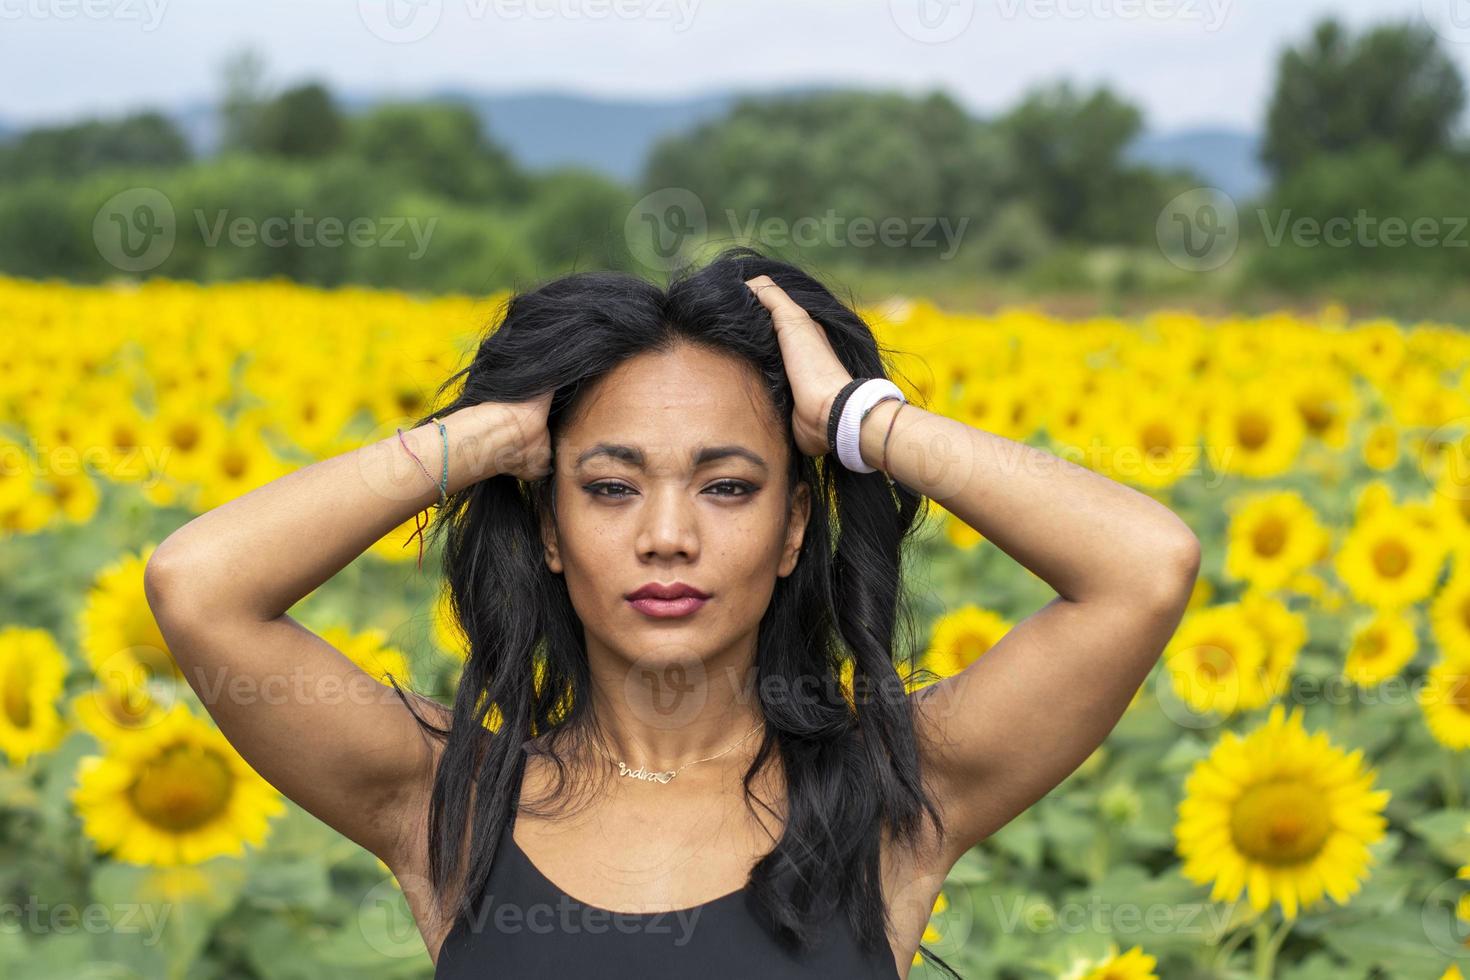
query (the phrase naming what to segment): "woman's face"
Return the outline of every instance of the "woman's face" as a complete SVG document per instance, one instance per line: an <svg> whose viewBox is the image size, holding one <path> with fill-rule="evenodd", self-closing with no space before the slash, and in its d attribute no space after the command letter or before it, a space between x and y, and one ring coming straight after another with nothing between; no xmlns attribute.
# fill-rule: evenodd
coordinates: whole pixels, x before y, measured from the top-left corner
<svg viewBox="0 0 1470 980"><path fill-rule="evenodd" d="M609 653L632 666L754 657L756 629L769 604L776 578L793 571L809 514L808 486L799 483L787 512L787 440L754 371L741 361L684 343L669 353L641 355L624 363L588 391L557 437L555 464L556 529L543 525L547 565L565 576L572 604L586 629L589 652ZM648 583L691 585L710 597L685 615L655 616L656 606L635 606L627 596Z"/></svg>

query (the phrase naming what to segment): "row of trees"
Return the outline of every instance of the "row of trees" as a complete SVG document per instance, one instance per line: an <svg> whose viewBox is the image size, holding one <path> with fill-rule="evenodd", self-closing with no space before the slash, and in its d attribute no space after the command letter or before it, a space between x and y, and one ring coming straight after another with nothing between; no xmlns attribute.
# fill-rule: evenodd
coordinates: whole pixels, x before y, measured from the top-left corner
<svg viewBox="0 0 1470 980"><path fill-rule="evenodd" d="M575 265L648 270L637 235L685 232L720 239L784 228L794 253L874 267L921 268L942 252L953 269L1026 274L1059 253L1110 245L1156 255L1156 223L1162 207L1202 178L1130 164L1125 152L1144 127L1140 112L1104 87L1086 93L1063 81L1034 90L1003 115L977 120L947 96L836 92L742 99L725 116L655 145L633 188L575 168L531 174L519 166L468 105L445 103L383 103L348 113L320 83L269 92L260 60L247 52L225 66L219 153L194 160L184 136L160 113L33 130L0 146L0 271L88 280L114 274L124 265L98 237L160 227L153 211L100 216L122 188L152 188L167 202L174 235L166 256L150 272L205 279L281 274L327 285L350 282L428 289L485 289ZM1388 248L1363 236L1361 214L1412 221L1453 217L1470 160L1456 128L1466 100L1463 79L1428 27L1413 23L1380 25L1355 37L1331 19L1281 56L1260 152L1273 181L1262 201L1240 202L1240 238L1252 244L1251 274L1280 286L1373 270L1448 274L1462 259L1439 228L1440 247ZM351 248L329 244L319 233L279 236L263 248L262 225L303 213L309 221L376 222ZM636 213L651 192L681 187L701 211L697 228L680 202L678 215ZM1344 244L1327 245L1291 232L1345 218L1358 222ZM426 230L422 249L384 244L386 223ZM865 236L851 221L903 223L897 236ZM796 231L826 216L842 221L802 244ZM251 235L219 234L236 222Z"/></svg>

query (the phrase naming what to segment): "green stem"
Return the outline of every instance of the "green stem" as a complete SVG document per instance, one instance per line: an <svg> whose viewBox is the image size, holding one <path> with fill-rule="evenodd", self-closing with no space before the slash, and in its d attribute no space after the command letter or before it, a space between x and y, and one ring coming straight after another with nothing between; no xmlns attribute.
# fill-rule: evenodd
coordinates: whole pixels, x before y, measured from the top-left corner
<svg viewBox="0 0 1470 980"><path fill-rule="evenodd" d="M1290 920L1283 920L1279 927L1272 931L1267 918L1264 916L1256 922L1254 930L1255 976L1256 980L1271 980L1274 976L1274 966L1276 957L1279 950L1294 923Z"/></svg>
<svg viewBox="0 0 1470 980"><path fill-rule="evenodd" d="M1440 781L1446 809L1455 809L1460 806L1463 795L1461 789L1458 769L1459 757L1457 752L1443 752L1442 756L1441 775Z"/></svg>
<svg viewBox="0 0 1470 980"><path fill-rule="evenodd" d="M1217 972L1223 970L1231 955L1244 939L1251 934L1249 929L1243 927L1236 930L1234 934L1227 939L1221 944L1214 957L1214 962Z"/></svg>

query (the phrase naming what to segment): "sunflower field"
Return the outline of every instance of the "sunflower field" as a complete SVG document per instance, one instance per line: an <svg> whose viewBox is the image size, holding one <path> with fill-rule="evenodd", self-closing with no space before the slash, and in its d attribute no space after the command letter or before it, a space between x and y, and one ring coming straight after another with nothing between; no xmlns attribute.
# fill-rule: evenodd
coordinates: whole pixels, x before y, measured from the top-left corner
<svg viewBox="0 0 1470 980"><path fill-rule="evenodd" d="M938 901L924 942L969 978L1460 978L1470 932L1470 780L1470 336L1447 324L1350 321L1342 309L1213 321L1184 312L1062 321L1023 307L981 317L904 299L861 311L897 357L892 372L914 402L992 432L1043 447L1155 496L1188 521L1205 546L1197 589L1178 632L1110 737L1063 785L962 858ZM278 280L207 286L162 280L96 287L0 278L0 904L0 978L430 978L433 969L398 885L381 862L280 795L232 750L175 666L143 596L143 569L154 546L192 516L303 465L392 435L462 363L504 296L422 298L363 289L319 290ZM409 520L291 611L380 680L389 671L428 695L450 699L465 653L427 559L420 571ZM1043 582L935 504L912 587L929 667L941 676L962 669L1053 594ZM1058 678L1056 710L1067 711L1067 685L1086 678Z"/></svg>

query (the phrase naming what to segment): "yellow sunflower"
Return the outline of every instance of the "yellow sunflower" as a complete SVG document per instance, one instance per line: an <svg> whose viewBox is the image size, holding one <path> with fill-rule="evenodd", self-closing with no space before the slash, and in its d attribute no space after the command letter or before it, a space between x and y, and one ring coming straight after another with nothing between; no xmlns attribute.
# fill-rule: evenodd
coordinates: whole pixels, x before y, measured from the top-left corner
<svg viewBox="0 0 1470 980"><path fill-rule="evenodd" d="M1271 385L1258 383L1219 393L1220 397L1209 405L1206 434L1209 458L1216 471L1257 478L1277 476L1289 471L1296 462L1304 440L1305 428L1295 406L1287 395Z"/></svg>
<svg viewBox="0 0 1470 980"><path fill-rule="evenodd" d="M432 635L437 645L443 650L452 654L461 662L468 658L468 640L453 613L449 589L443 586L437 594L431 611Z"/></svg>
<svg viewBox="0 0 1470 980"><path fill-rule="evenodd" d="M1427 672L1424 685L1419 690L1417 698L1423 712L1427 726L1435 739L1447 748L1458 750L1470 748L1470 660L1442 657Z"/></svg>
<svg viewBox="0 0 1470 980"><path fill-rule="evenodd" d="M1354 684L1369 688L1397 675L1416 653L1418 645L1413 621L1406 610L1379 610L1368 621L1354 628L1342 671Z"/></svg>
<svg viewBox="0 0 1470 980"><path fill-rule="evenodd" d="M1360 400L1354 389L1351 375L1338 368L1323 365L1322 369L1289 374L1283 381L1291 389L1292 399L1308 434L1315 437L1331 448L1339 450L1346 448L1351 425L1360 413Z"/></svg>
<svg viewBox="0 0 1470 980"><path fill-rule="evenodd" d="M1399 428L1390 422L1381 422L1372 426L1366 433L1362 449L1363 462L1371 468L1380 472L1388 471L1396 466L1400 457Z"/></svg>
<svg viewBox="0 0 1470 980"><path fill-rule="evenodd" d="M100 501L100 494L96 481L82 469L73 470L58 470L41 474L37 481L38 493L46 498L54 513L59 513L68 523L80 525L90 522L97 512Z"/></svg>
<svg viewBox="0 0 1470 980"><path fill-rule="evenodd" d="M1215 588L1206 576L1198 575L1191 590L1191 594L1186 606L1187 611L1192 611L1206 607L1212 602L1215 594Z"/></svg>
<svg viewBox="0 0 1470 980"><path fill-rule="evenodd" d="M1360 521L1377 510L1394 506L1395 500L1392 489L1384 479L1373 479L1364 484L1358 493L1354 505L1354 521Z"/></svg>
<svg viewBox="0 0 1470 980"><path fill-rule="evenodd" d="M1185 396L1177 394L1162 396L1134 394L1117 399L1118 410L1109 424L1111 455L1107 472L1116 479L1137 486L1156 490L1169 487L1199 471L1201 462L1200 431L1193 412L1181 409L1180 402Z"/></svg>
<svg viewBox="0 0 1470 980"><path fill-rule="evenodd" d="M1470 566L1458 562L1456 568L1432 602L1429 612L1431 631L1438 645L1445 655L1466 658L1470 658L1470 570Z"/></svg>
<svg viewBox="0 0 1470 980"><path fill-rule="evenodd" d="M0 747L14 765L21 765L34 755L52 750L60 743L67 731L55 704L62 693L68 668L65 656L49 632L43 629L8 626L0 630Z"/></svg>
<svg viewBox="0 0 1470 980"><path fill-rule="evenodd" d="M971 550L986 539L981 534L953 513L944 510L944 529L946 538L951 545L961 550Z"/></svg>
<svg viewBox="0 0 1470 980"><path fill-rule="evenodd" d="M244 855L246 843L261 847L268 833L270 818L283 813L286 807L278 791L257 774L218 731L177 704L156 725L105 744L105 754L83 757L71 796L85 832L101 851L135 864L165 866L196 864L224 854Z"/></svg>
<svg viewBox="0 0 1470 980"><path fill-rule="evenodd" d="M1059 976L1058 980L1158 980L1156 957L1144 953L1138 945L1122 953L1117 943L1110 941L1108 951L1101 959L1083 958L1076 961L1063 973Z"/></svg>
<svg viewBox="0 0 1470 980"><path fill-rule="evenodd" d="M436 511L430 508L427 513L423 511L417 512L369 546L370 553L386 561L395 563L399 562L418 561L422 545L424 560L428 561L430 556L428 539L429 525ZM423 528L422 535L415 533L419 526Z"/></svg>
<svg viewBox="0 0 1470 980"><path fill-rule="evenodd" d="M1226 731L1209 756L1197 763L1185 782L1185 797L1179 805L1175 832L1182 874L1196 884L1213 883L1212 901L1235 901L1245 891L1251 908L1262 913L1275 901L1287 919L1295 919L1300 908L1311 909L1325 894L1344 904L1359 888L1373 857L1368 847L1383 837L1387 823L1381 812L1391 796L1387 790L1372 790L1377 771L1363 766L1361 748L1348 753L1330 744L1325 732L1308 733L1303 729L1300 706L1287 713L1281 704L1272 706L1268 721L1245 736Z"/></svg>
<svg viewBox="0 0 1470 980"><path fill-rule="evenodd" d="M1298 572L1305 570L1321 556L1328 543L1328 535L1310 505L1295 491L1284 490L1250 495L1233 507L1227 537L1225 570L1228 575L1267 590L1281 588Z"/></svg>
<svg viewBox="0 0 1470 980"><path fill-rule="evenodd" d="M203 510L212 509L292 471L296 467L279 459L266 442L264 421L256 412L240 417L222 433L218 442L208 444L198 464L200 468L198 507Z"/></svg>
<svg viewBox="0 0 1470 980"><path fill-rule="evenodd" d="M1446 467L1435 483L1430 503L1438 511L1439 525L1449 537L1449 545L1456 553L1463 554L1470 550L1470 473L1470 462L1460 461L1453 467Z"/></svg>
<svg viewBox="0 0 1470 980"><path fill-rule="evenodd" d="M1265 649L1265 660L1260 673L1260 684L1242 686L1240 705L1244 710L1258 708L1285 692L1299 652L1307 639L1306 623L1301 615L1290 610L1281 600L1252 589L1242 596L1239 604L1242 618L1262 637Z"/></svg>
<svg viewBox="0 0 1470 980"><path fill-rule="evenodd" d="M151 429L150 442L160 448L160 477L145 491L155 503L162 506L179 499L192 500L197 496L199 486L212 477L211 467L221 458L229 427L220 414L220 407L194 393L182 393L160 401L157 410L148 423Z"/></svg>
<svg viewBox="0 0 1470 980"><path fill-rule="evenodd" d="M401 686L407 686L411 680L411 673L408 661L403 652L387 644L387 633L383 630L374 628L355 633L343 626L333 626L322 630L319 635L380 683L387 685L390 672Z"/></svg>
<svg viewBox="0 0 1470 980"><path fill-rule="evenodd" d="M1175 693L1196 713L1214 712L1226 717L1246 706L1263 704L1268 652L1266 639L1252 622L1239 602L1208 607L1187 614L1166 647L1162 659Z"/></svg>
<svg viewBox="0 0 1470 980"><path fill-rule="evenodd" d="M36 475L38 468L29 451L19 442L0 436L0 513L17 508L27 499L34 495Z"/></svg>
<svg viewBox="0 0 1470 980"><path fill-rule="evenodd" d="M953 676L973 663L993 646L1014 625L998 614L970 603L940 617L933 627L931 641L922 658L924 666L943 677Z"/></svg>
<svg viewBox="0 0 1470 980"><path fill-rule="evenodd" d="M921 944L931 944L941 941L944 937L932 920L934 916L940 915L948 909L949 902L942 890L934 901L931 912L931 921L926 924L921 940ZM922 954L916 950L912 960L912 965L916 966L921 964L923 960Z"/></svg>
<svg viewBox="0 0 1470 980"><path fill-rule="evenodd" d="M137 676L143 669L135 664L132 677L126 670L111 670L95 675L92 688L74 697L69 707L78 724L101 742L109 741L152 726L162 719L165 709L153 696L146 677Z"/></svg>
<svg viewBox="0 0 1470 980"><path fill-rule="evenodd" d="M1379 608L1399 608L1428 598L1437 583L1446 553L1443 544L1400 506L1377 506L1353 525L1335 557L1335 567L1340 578L1360 603Z"/></svg>
<svg viewBox="0 0 1470 980"><path fill-rule="evenodd" d="M139 553L125 556L104 569L97 575L81 613L81 646L92 669L98 674L117 673L128 674L132 664L140 665L150 676L183 679L182 673L170 652L153 615L144 592L144 570L157 545L148 545Z"/></svg>

